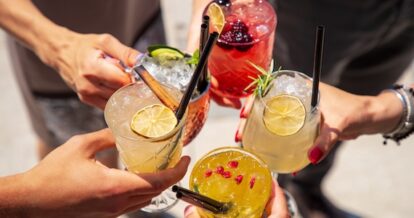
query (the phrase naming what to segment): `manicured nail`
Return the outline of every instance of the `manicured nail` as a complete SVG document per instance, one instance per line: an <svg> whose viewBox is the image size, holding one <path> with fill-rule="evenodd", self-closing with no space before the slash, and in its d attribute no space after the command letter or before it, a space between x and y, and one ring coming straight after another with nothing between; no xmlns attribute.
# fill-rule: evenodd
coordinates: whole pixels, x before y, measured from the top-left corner
<svg viewBox="0 0 414 218"><path fill-rule="evenodd" d="M316 146L310 150L309 155L309 159L312 164L317 164L319 162L323 155L323 153L321 149L318 147Z"/></svg>
<svg viewBox="0 0 414 218"><path fill-rule="evenodd" d="M251 96L247 97L245 104L241 111L240 116L240 118L247 118L252 108L254 100L254 96L250 95Z"/></svg>
<svg viewBox="0 0 414 218"><path fill-rule="evenodd" d="M241 137L239 133L239 130L237 130L235 136L235 142L237 143L241 141Z"/></svg>

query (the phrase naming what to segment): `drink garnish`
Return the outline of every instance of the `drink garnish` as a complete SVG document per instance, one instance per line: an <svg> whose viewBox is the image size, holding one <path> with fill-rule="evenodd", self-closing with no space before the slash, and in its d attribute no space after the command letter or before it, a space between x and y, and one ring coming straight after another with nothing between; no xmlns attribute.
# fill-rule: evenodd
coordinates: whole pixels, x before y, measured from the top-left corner
<svg viewBox="0 0 414 218"><path fill-rule="evenodd" d="M143 108L137 111L134 115L131 122L130 126L132 131L142 136L149 138L155 138L163 136L170 132L176 127L177 123L177 119L173 111L167 107L163 105L159 104L154 104Z"/></svg>
<svg viewBox="0 0 414 218"><path fill-rule="evenodd" d="M221 7L216 3L211 3L207 9L207 14L210 18L210 20L215 31L219 33L222 31L225 23L225 18L224 13Z"/></svg>
<svg viewBox="0 0 414 218"><path fill-rule="evenodd" d="M246 51L252 47L253 45L253 38L252 34L249 33L249 29L245 23L241 21L237 20L238 21L226 23L218 41L217 45L225 49L230 49L234 48L240 51Z"/></svg>
<svg viewBox="0 0 414 218"><path fill-rule="evenodd" d="M152 45L147 48L150 57L152 57L158 60L161 64L173 60L179 60L184 58L185 56L185 54L181 51L180 50L169 46L163 45Z"/></svg>
<svg viewBox="0 0 414 218"><path fill-rule="evenodd" d="M254 81L248 85L245 89L245 91L247 91L253 88L254 88L254 92L253 93L254 95L263 97L267 94L271 87L270 85L276 73L281 70L281 66L274 74L273 72L274 68L274 64L273 61L272 61L268 71L267 71L261 67L249 61L247 61L248 63L261 73L261 75L260 75L256 78L250 76L248 77Z"/></svg>
<svg viewBox="0 0 414 218"><path fill-rule="evenodd" d="M299 98L295 96L284 94L273 97L266 102L265 101L266 106L264 110L263 119L266 128L271 132L277 135L282 136L286 136L294 134L300 130L303 126L305 121L306 115L305 107Z"/></svg>

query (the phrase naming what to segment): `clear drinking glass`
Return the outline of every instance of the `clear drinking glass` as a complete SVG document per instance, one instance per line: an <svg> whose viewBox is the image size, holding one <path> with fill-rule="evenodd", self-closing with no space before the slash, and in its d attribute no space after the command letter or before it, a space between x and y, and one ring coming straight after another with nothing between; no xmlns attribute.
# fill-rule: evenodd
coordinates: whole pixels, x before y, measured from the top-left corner
<svg viewBox="0 0 414 218"><path fill-rule="evenodd" d="M230 204L230 208L225 214L213 214L212 212L198 208L199 213L204 217L230 218L235 217L241 217L258 218L262 217L267 202L270 196L271 192L272 179L271 174L265 162L258 157L238 147L222 147L211 151L205 155L195 164L190 177L190 189L194 191L218 201Z"/></svg>
<svg viewBox="0 0 414 218"><path fill-rule="evenodd" d="M150 57L147 53L141 56L137 62L139 64L145 67L148 72L158 81L163 84L177 88L183 93L184 93L188 86L196 66L187 63L190 58L189 56L179 60L163 60L162 63L155 58ZM188 106L188 112L184 130L184 137L183 141L185 145L189 144L199 133L204 125L209 111L210 103L210 94L209 96L210 81L208 80L208 85L200 92L195 91Z"/></svg>
<svg viewBox="0 0 414 218"><path fill-rule="evenodd" d="M254 67L247 62L249 61L265 69L269 68L271 62L275 31L277 21L276 14L271 4L266 0L231 0L229 4L220 6L224 14L225 20L224 27L210 55L208 63L208 68L211 74L218 82L218 86L210 87L213 92L223 97L237 98L244 97L250 94L252 90L244 90L252 82L252 78L255 78L260 75ZM210 23L210 31L216 31L214 25Z"/></svg>
<svg viewBox="0 0 414 218"><path fill-rule="evenodd" d="M158 138L146 138L133 132L130 127L131 121L135 113L141 109L150 105L162 103L145 83L138 81L122 88L115 92L108 101L104 113L106 122L113 133L116 141L116 146L122 161L128 171L135 173L148 173L160 171L174 166L180 159L182 150L184 133L183 129L186 119L186 115L180 121L174 129L166 135ZM177 202L174 193L168 194L168 190L157 197L153 199L150 205L143 210L150 212L158 212L167 210ZM176 96L178 102L182 94L178 89L166 85L162 85L165 90L172 96Z"/></svg>
<svg viewBox="0 0 414 218"><path fill-rule="evenodd" d="M311 105L312 85L312 79L304 74L299 72L288 70L283 70L276 73L270 85L270 89L266 95L262 96L256 96L243 133L242 144L245 149L259 155L269 166L272 171L279 173L288 173L297 172L309 164L307 153L309 148L312 146L319 132L320 118L321 117L318 105L312 109ZM297 117L288 117L291 115L275 117L271 122L281 122L281 118L287 124L291 124L294 126L288 126L272 127L272 123L265 119L266 113L274 113L274 99L280 96L289 101L277 109L283 111L285 105L286 110L286 114L291 114L292 110L298 110ZM299 100L304 108L304 117L300 116L300 110L299 105L292 106L292 100ZM301 126L297 125L300 119L304 121Z"/></svg>

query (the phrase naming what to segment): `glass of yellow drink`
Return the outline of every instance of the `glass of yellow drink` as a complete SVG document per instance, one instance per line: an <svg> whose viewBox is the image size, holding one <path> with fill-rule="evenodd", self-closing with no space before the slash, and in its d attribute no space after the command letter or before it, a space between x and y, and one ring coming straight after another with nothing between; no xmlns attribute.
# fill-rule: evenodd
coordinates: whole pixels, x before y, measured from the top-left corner
<svg viewBox="0 0 414 218"><path fill-rule="evenodd" d="M311 107L312 84L311 78L299 72L288 70L282 70L272 75L269 85L261 93L256 94L253 106L248 117L246 125L243 132L242 142L243 148L260 156L269 166L272 171L279 173L288 173L295 172L300 170L309 164L307 154L308 150L313 144L318 134L320 119L320 112L317 107Z"/></svg>
<svg viewBox="0 0 414 218"><path fill-rule="evenodd" d="M191 173L189 186L191 190L211 198L218 201L226 203L230 205L230 209L224 214L213 214L212 212L199 208L199 213L204 217L218 217L222 218L241 217L246 217L257 218L262 217L263 212L271 194L271 189L272 179L271 174L264 161L252 154L238 147L221 147L210 152L200 159L195 165Z"/></svg>
<svg viewBox="0 0 414 218"><path fill-rule="evenodd" d="M105 118L106 122L113 133L116 141L116 146L123 163L129 171L136 173L147 173L160 171L172 167L179 161L182 150L182 144L183 128L186 116L177 123L173 112L163 105L162 103L146 84L141 81L122 87L110 97L105 109ZM147 210L152 212L169 209L176 201L175 195L171 194L167 196L160 196L152 200L157 205ZM179 90L169 86L161 85L165 90L178 101L182 95Z"/></svg>

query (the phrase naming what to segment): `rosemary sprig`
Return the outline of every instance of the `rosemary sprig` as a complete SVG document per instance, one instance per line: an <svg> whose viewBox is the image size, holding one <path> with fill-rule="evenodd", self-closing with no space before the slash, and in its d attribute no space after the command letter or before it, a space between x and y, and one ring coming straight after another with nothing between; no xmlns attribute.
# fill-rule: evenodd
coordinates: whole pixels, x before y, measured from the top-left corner
<svg viewBox="0 0 414 218"><path fill-rule="evenodd" d="M268 71L267 71L261 67L249 61L247 61L248 63L261 73L261 75L260 75L256 78L250 76L248 77L254 81L248 85L244 90L248 90L254 87L254 91L253 93L254 95L264 97L269 91L271 87L270 85L274 78L274 74L273 72L274 68L274 64L272 60L271 65ZM277 71L277 72L281 70L281 66Z"/></svg>

